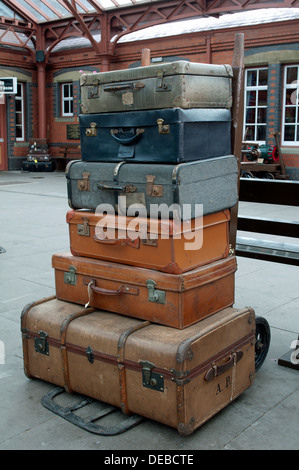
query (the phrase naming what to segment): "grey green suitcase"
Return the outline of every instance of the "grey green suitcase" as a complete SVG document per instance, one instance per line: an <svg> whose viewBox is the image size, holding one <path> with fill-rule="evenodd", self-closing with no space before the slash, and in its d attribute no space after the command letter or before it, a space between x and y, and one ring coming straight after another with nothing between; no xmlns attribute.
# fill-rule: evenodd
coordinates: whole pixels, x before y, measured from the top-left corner
<svg viewBox="0 0 299 470"><path fill-rule="evenodd" d="M212 158L231 154L231 111L227 109L189 109L173 108L171 109L164 109L140 111L131 111L120 113L105 113L89 115L80 115L79 119L80 127L82 161L107 161L118 162L124 160L148 163L177 163Z"/></svg>
<svg viewBox="0 0 299 470"><path fill-rule="evenodd" d="M96 210L99 205L107 205L100 208L115 213L131 216L135 216L135 209L142 216L156 218L171 218L176 214L182 220L187 220L201 215L201 208L204 215L230 208L236 204L238 196L237 191L238 167L236 157L231 155L211 159L184 163L176 165L164 164L151 164L122 162L118 164L110 162L95 162L73 161L68 164L66 171L68 198L70 207L74 209L83 209Z"/></svg>
<svg viewBox="0 0 299 470"><path fill-rule="evenodd" d="M80 83L81 89L82 114L90 114L108 112L119 112L133 110L141 110L176 107L186 108L230 108L232 104L232 69L230 65L222 65L195 63L182 60L129 69L82 75Z"/></svg>

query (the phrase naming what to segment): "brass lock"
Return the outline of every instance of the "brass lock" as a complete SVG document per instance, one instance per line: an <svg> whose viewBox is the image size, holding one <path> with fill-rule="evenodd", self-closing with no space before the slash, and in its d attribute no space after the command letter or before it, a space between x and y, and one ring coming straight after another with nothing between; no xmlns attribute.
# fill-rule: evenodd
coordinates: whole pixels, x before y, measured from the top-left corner
<svg viewBox="0 0 299 470"><path fill-rule="evenodd" d="M90 125L90 128L87 128L85 132L85 133L87 137L95 137L97 134L96 127L96 123L92 122Z"/></svg>
<svg viewBox="0 0 299 470"><path fill-rule="evenodd" d="M164 122L165 121L161 118L158 118L156 122L157 122L158 128L159 135L160 134L168 134L169 132L169 125L165 125Z"/></svg>

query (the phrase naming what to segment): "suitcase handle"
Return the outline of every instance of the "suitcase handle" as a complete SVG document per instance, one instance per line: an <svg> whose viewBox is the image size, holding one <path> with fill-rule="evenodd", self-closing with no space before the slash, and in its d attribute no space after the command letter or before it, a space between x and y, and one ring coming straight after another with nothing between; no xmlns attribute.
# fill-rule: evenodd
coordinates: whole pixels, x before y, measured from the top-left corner
<svg viewBox="0 0 299 470"><path fill-rule="evenodd" d="M102 89L106 92L113 92L129 90L138 90L145 87L145 84L142 82L124 82L120 83L105 85Z"/></svg>
<svg viewBox="0 0 299 470"><path fill-rule="evenodd" d="M115 296L116 295L129 294L138 295L139 293L139 289L137 288L124 285L120 285L118 289L117 290L113 290L102 288L96 286L96 280L92 279L84 279L83 282L88 285L88 289L98 294Z"/></svg>
<svg viewBox="0 0 299 470"><path fill-rule="evenodd" d="M139 248L140 244L140 239L137 237L136 239L132 239L128 237L126 238L114 239L104 238L106 239L101 239L99 238L95 235L93 238L93 240L97 243L103 243L107 245L127 245L131 246L135 248Z"/></svg>
<svg viewBox="0 0 299 470"><path fill-rule="evenodd" d="M99 190L108 190L121 191L126 193L129 192L135 192L137 188L133 185L128 185L110 184L99 183L98 182L97 187Z"/></svg>
<svg viewBox="0 0 299 470"><path fill-rule="evenodd" d="M127 134L122 132L117 129L111 129L111 136L119 143L125 145L130 145L130 144L135 142L135 141L139 136L141 134L144 132L144 129L140 128L136 128L136 132L134 134L130 133L131 135L130 137L124 138L119 137L119 135L123 134Z"/></svg>
<svg viewBox="0 0 299 470"><path fill-rule="evenodd" d="M217 365L213 365L207 372L205 376L205 381L209 382L215 377L217 377L221 375L236 364L238 362L242 359L243 355L243 351L239 351L232 353L232 354L227 362L223 364Z"/></svg>

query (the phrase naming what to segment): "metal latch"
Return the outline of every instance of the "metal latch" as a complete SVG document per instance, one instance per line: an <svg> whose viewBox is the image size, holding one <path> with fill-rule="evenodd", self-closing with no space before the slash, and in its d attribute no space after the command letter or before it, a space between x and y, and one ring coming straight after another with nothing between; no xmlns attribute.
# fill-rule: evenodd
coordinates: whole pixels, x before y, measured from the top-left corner
<svg viewBox="0 0 299 470"><path fill-rule="evenodd" d="M147 196L158 197L162 197L163 195L163 185L158 185L154 184L154 179L155 181L156 176L152 175L147 175L146 178L146 182L147 182L146 186Z"/></svg>
<svg viewBox="0 0 299 470"><path fill-rule="evenodd" d="M170 128L169 124L164 124L164 120L162 118L158 118L156 122L157 122L158 128L158 129L159 134L168 134L170 132Z"/></svg>
<svg viewBox="0 0 299 470"><path fill-rule="evenodd" d="M39 337L35 337L34 339L34 343L35 351L40 353L44 355L49 355L49 346L47 338L48 338L48 334L47 333L43 331L38 331Z"/></svg>
<svg viewBox="0 0 299 470"><path fill-rule="evenodd" d="M76 285L76 269L74 266L70 266L69 269L69 271L64 273L64 283L67 284L72 285Z"/></svg>
<svg viewBox="0 0 299 470"><path fill-rule="evenodd" d="M166 78L164 77L164 73L163 71L159 71L157 74L158 76L156 84L156 91L159 92L167 91L171 91L172 87L172 79L170 78Z"/></svg>
<svg viewBox="0 0 299 470"><path fill-rule="evenodd" d="M90 128L87 128L85 132L86 136L89 137L95 137L97 134L96 125L97 124L93 122L90 124Z"/></svg>
<svg viewBox="0 0 299 470"><path fill-rule="evenodd" d="M99 86L97 85L93 85L95 86L89 86L87 90L88 99L98 98L99 96Z"/></svg>
<svg viewBox="0 0 299 470"><path fill-rule="evenodd" d="M147 361L140 361L140 365L142 366L142 378L143 386L154 390L160 391L164 391L164 376L159 373L153 372L152 373L152 369L156 366L152 363Z"/></svg>
<svg viewBox="0 0 299 470"><path fill-rule="evenodd" d="M83 172L82 175L83 180L78 180L77 185L78 190L83 191L89 191L90 189L90 183L89 179L90 173L88 172Z"/></svg>
<svg viewBox="0 0 299 470"><path fill-rule="evenodd" d="M148 301L161 304L165 304L166 300L166 295L165 291L155 289L156 284L157 283L153 280L150 279L146 281L146 283L148 290Z"/></svg>
<svg viewBox="0 0 299 470"><path fill-rule="evenodd" d="M82 217L82 224L78 224L77 227L77 231L78 235L85 236L90 236L89 219L84 217Z"/></svg>
<svg viewBox="0 0 299 470"><path fill-rule="evenodd" d="M87 357L88 361L92 364L94 361L94 355L92 351L92 349L89 345L86 349L86 352L85 350Z"/></svg>

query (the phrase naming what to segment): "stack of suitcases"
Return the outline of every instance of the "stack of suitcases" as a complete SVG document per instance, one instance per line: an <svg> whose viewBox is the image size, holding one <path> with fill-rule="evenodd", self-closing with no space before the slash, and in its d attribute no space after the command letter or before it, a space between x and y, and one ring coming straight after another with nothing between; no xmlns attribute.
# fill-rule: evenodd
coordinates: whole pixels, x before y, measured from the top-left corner
<svg viewBox="0 0 299 470"><path fill-rule="evenodd" d="M66 171L68 196L70 209L67 214L71 252L53 255L52 262L55 274L56 298L38 301L23 309L22 322L25 373L29 377L37 377L63 387L69 392L77 392L121 408L125 414L135 413L175 428L183 435L188 435L228 404L253 383L255 369L255 315L251 308L233 309L237 263L229 242L230 209L237 203L238 164L231 150L232 69L227 65L213 65L176 61L126 70L83 75L81 81L82 113L80 119L82 160L70 162Z"/></svg>

